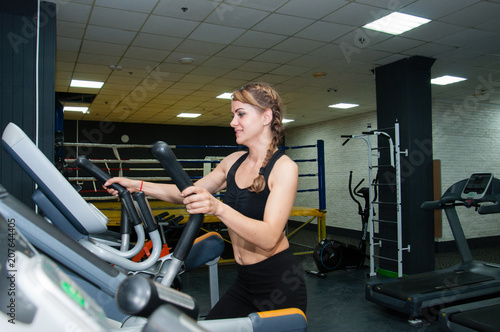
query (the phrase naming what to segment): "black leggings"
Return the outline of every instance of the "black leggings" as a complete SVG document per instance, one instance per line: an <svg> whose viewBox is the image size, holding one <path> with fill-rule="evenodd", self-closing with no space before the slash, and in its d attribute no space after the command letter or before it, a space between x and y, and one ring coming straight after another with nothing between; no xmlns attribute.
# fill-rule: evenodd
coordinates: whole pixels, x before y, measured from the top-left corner
<svg viewBox="0 0 500 332"><path fill-rule="evenodd" d="M306 288L304 280L303 272L297 260L290 250L291 249L287 249L263 261L250 265L241 265L237 264L237 278L234 283L207 315L206 320L228 318L245 317L253 312L273 310L288 308L300 308L304 313L306 312L307 300Z"/></svg>

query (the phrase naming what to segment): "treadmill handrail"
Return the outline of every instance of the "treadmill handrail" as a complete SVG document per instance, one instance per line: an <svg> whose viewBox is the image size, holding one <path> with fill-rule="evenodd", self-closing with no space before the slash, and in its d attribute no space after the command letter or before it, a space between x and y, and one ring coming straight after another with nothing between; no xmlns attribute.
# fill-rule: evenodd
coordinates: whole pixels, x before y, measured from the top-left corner
<svg viewBox="0 0 500 332"><path fill-rule="evenodd" d="M439 200L435 201L426 201L422 203L421 208L427 210L431 210L442 209L462 205L469 207L476 207L479 214L483 214L500 213L500 180L496 178L493 178L491 183L487 190L486 194L481 199L465 199L460 196L468 180L467 178L458 182L449 187ZM494 204L487 204L492 203Z"/></svg>

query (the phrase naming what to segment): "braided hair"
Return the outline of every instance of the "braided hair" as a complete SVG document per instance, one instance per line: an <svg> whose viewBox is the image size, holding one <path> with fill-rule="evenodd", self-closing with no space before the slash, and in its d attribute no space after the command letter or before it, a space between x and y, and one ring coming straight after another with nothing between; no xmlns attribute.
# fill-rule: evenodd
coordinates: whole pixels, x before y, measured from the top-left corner
<svg viewBox="0 0 500 332"><path fill-rule="evenodd" d="M272 133L272 140L268 148L266 156L260 169L259 174L254 180L252 184L249 188L250 191L260 193L265 187L264 171L274 152L283 139L284 133L284 129L282 121L283 115L281 98L273 87L266 83L258 82L246 85L233 92L232 100L252 105L263 112L267 109L272 110L272 119L269 125Z"/></svg>

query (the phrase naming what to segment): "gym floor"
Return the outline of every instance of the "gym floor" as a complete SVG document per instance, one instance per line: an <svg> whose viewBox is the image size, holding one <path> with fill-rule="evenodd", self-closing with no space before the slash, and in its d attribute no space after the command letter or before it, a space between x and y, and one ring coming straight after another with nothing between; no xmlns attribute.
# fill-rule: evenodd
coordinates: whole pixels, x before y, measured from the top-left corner
<svg viewBox="0 0 500 332"><path fill-rule="evenodd" d="M308 331L312 332L335 331L424 331L429 332L440 331L437 321L428 321L419 326L412 326L408 321L408 317L365 300L364 290L368 277L368 270L358 269L332 272L321 278L305 273L305 277L308 293L308 307L307 311L308 325ZM208 270L203 267L182 276L183 282L183 291L195 297L200 307L200 320L207 314L210 308L210 302L208 288ZM231 285L236 276L236 270L234 264L219 265L219 284L221 295ZM475 259L500 264L500 247L493 248L473 249L472 252ZM449 267L459 262L458 252L436 254L436 268ZM315 264L311 255L299 255L298 258L304 270L315 270ZM356 242L351 239L338 239L348 242Z"/></svg>

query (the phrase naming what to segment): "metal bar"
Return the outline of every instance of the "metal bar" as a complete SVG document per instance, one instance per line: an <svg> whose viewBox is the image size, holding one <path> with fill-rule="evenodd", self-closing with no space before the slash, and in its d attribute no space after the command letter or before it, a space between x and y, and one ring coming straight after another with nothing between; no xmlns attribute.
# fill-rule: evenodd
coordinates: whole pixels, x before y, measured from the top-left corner
<svg viewBox="0 0 500 332"><path fill-rule="evenodd" d="M374 219L373 221L375 222L388 223L397 223L397 221L383 220Z"/></svg>
<svg viewBox="0 0 500 332"><path fill-rule="evenodd" d="M319 199L319 210L326 210L326 194L325 173L325 169L324 146L324 140L317 140L317 150L318 172L318 177Z"/></svg>
<svg viewBox="0 0 500 332"><path fill-rule="evenodd" d="M374 237L374 240L378 240L394 243L398 243L398 241L396 240L388 239L384 238Z"/></svg>
<svg viewBox="0 0 500 332"><path fill-rule="evenodd" d="M396 120L395 127L395 156L396 180L396 184L397 217L397 229L398 251L398 277L402 277L403 275L402 237L402 228L401 193L401 187L400 152L400 139L399 124Z"/></svg>
<svg viewBox="0 0 500 332"><path fill-rule="evenodd" d="M387 257L376 255L374 256L380 259L388 260L390 261L397 262L397 259L395 259Z"/></svg>

